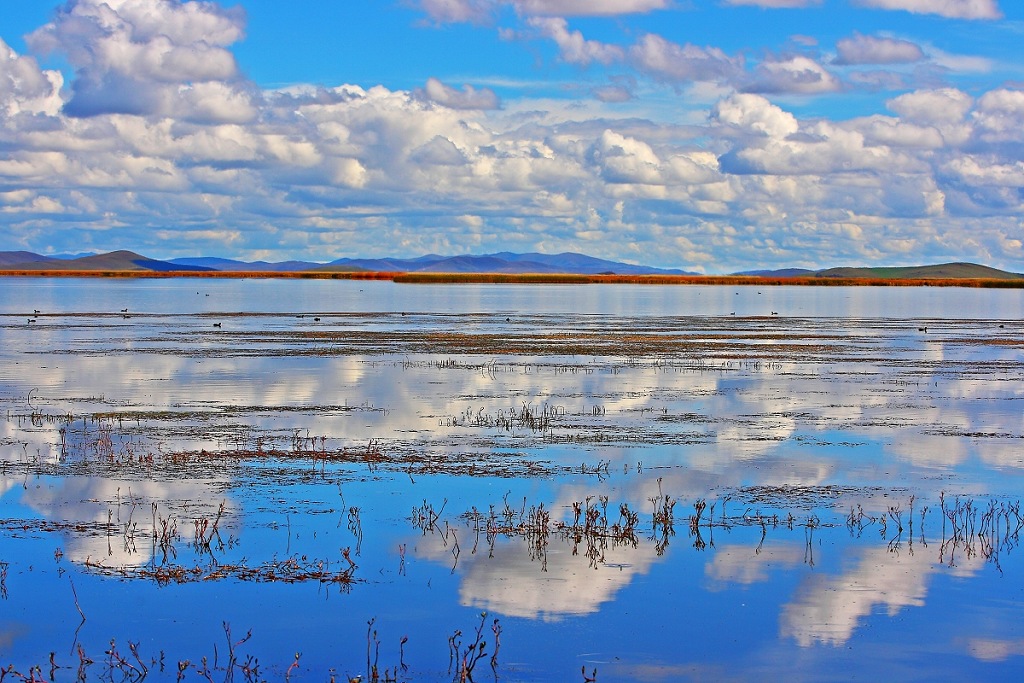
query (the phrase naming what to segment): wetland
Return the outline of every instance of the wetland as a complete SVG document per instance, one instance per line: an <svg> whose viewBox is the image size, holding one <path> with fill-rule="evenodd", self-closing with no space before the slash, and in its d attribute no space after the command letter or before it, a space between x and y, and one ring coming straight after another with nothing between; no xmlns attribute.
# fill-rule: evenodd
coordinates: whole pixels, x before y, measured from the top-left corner
<svg viewBox="0 0 1024 683"><path fill-rule="evenodd" d="M1024 290L964 288L661 286L630 284L404 284L391 281L197 278L133 279L0 277L0 681L259 681L643 681L789 679L1015 680L1024 675L1024 573L1019 545L1024 521Z"/></svg>

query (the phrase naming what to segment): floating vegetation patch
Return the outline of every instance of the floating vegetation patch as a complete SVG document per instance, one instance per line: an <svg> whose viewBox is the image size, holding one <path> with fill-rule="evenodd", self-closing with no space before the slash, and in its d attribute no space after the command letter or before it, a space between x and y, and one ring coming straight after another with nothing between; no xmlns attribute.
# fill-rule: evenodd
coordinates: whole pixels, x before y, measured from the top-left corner
<svg viewBox="0 0 1024 683"><path fill-rule="evenodd" d="M109 566L99 561L88 560L83 564L91 573L125 579L138 579L151 580L161 585L217 581L232 579L240 581L296 583L311 582L343 586L348 586L357 581L354 575L358 565L350 558L350 552L347 548L342 551L344 561L334 563L335 569L329 560L312 560L304 556L269 561L253 566L244 563L213 563L203 566L197 565L189 567L175 564L163 564L151 566Z"/></svg>
<svg viewBox="0 0 1024 683"><path fill-rule="evenodd" d="M108 525L100 522L80 521L63 521L39 519L25 519L9 518L0 520L0 530L9 533L13 537L24 537L28 535L36 535L46 533L68 533L98 536L108 533L109 529Z"/></svg>
<svg viewBox="0 0 1024 683"><path fill-rule="evenodd" d="M959 438L982 439L1023 439L1024 435L1018 433L986 431L971 431L951 426L946 426L938 428L934 428L922 430L924 434Z"/></svg>
<svg viewBox="0 0 1024 683"><path fill-rule="evenodd" d="M829 485L816 486L793 484L789 485L764 485L740 487L729 492L726 498L742 505L754 505L765 506L777 509L788 507L802 509L834 508L839 505L843 496L855 496L859 498L877 496L881 497L906 495L906 489L898 487L864 487Z"/></svg>

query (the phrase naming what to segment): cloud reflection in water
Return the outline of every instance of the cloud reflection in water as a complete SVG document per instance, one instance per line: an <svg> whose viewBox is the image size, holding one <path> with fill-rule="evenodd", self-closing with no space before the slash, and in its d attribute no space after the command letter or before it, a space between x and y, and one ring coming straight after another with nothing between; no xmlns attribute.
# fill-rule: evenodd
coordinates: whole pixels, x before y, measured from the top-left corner
<svg viewBox="0 0 1024 683"><path fill-rule="evenodd" d="M944 567L937 563L934 552L905 552L897 554L884 547L858 550L852 559L855 564L851 569L837 576L815 574L806 576L798 589L794 600L784 605L780 620L780 635L793 639L801 646L807 647L817 643L839 646L848 642L860 624L880 607L891 618L908 608L919 608L925 605L930 576ZM965 555L954 568L944 568L957 576L967 577L980 570L985 562Z"/></svg>

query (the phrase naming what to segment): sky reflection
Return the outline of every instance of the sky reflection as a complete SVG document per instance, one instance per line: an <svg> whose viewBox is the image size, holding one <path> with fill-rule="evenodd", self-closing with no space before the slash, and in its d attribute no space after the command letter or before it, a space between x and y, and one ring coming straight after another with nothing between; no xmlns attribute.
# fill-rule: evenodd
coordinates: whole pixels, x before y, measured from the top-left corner
<svg viewBox="0 0 1024 683"><path fill-rule="evenodd" d="M930 575L941 569L965 579L980 569L984 561L974 556L949 569L936 563L933 552L893 553L887 548L858 549L854 556L846 559L853 567L839 575L829 576L821 574L805 576L792 601L783 606L780 623L780 635L791 638L804 648L818 642L837 647L846 644L866 618L880 610L891 618L906 609L923 607L926 603Z"/></svg>
<svg viewBox="0 0 1024 683"><path fill-rule="evenodd" d="M9 564L0 651L33 663L78 638L99 653L113 635L173 646L180 630L215 635L223 620L260 631L260 645L284 673L295 650L304 651L301 680L322 680L330 669L363 671L369 619L406 634L422 668L407 680L444 678L447 634L477 622L482 611L506 623L507 680L574 680L583 665L629 680L667 680L699 672L741 679L776 672L814 679L913 670L936 644L960 655L943 672L1007 676L1024 668L1024 616L1015 583L1024 461L1016 444L1024 434L1019 298L982 306L992 320L839 316L843 310L868 311L878 292L844 291L834 307L824 292L772 291L772 306L790 315L741 317L757 304L755 292L670 289L646 294L649 308L631 311L631 292L611 289L612 313L590 316L594 288L558 290L560 298L580 296L577 310L545 289L430 291L384 284L374 297L343 284L326 308L322 285L294 285L292 298L265 287L266 303L241 295L251 288L237 283L202 296L185 280L158 287L91 282L36 328L15 315L0 315L0 560ZM112 595L129 596L174 616L173 625L131 617L132 634L98 606ZM259 614L260 598L285 615L304 614L327 626L315 635ZM196 544L196 522L214 519L223 503L220 543ZM87 632L74 634L71 578L91 613ZM694 313L697 296L737 304L738 315ZM47 628L29 630L41 594L62 596L43 610ZM890 647L891 631L913 623L904 653ZM886 313L916 308L915 294L901 291ZM102 301L140 311L128 318L97 308ZM439 511L431 526L416 522L416 509ZM922 315L934 316L932 293L922 293ZM205 610L187 610L185 596L201 596ZM956 291L951 298L968 306L977 294ZM509 314L491 311L504 292ZM625 532L623 510L637 515Z"/></svg>

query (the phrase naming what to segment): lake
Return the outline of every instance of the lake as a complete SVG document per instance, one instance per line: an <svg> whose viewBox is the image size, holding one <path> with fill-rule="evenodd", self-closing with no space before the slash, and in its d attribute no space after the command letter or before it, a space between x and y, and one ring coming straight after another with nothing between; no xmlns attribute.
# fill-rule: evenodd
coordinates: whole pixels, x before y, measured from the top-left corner
<svg viewBox="0 0 1024 683"><path fill-rule="evenodd" d="M385 281L2 278L0 286L0 665L13 680L437 681L918 680L1020 680L1024 675L1024 573L1019 545L1024 523L1024 290L954 288L577 285L403 285Z"/></svg>

